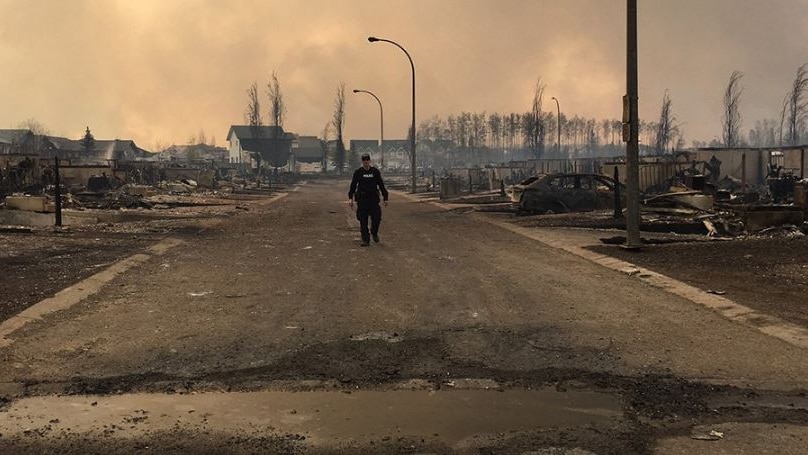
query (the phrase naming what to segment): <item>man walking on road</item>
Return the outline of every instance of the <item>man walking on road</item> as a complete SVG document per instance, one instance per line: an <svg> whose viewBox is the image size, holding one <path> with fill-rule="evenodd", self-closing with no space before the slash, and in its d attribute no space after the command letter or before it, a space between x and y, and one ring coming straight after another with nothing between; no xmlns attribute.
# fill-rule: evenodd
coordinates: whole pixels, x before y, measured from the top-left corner
<svg viewBox="0 0 808 455"><path fill-rule="evenodd" d="M359 221L362 240L361 246L369 246L371 235L375 243L379 243L378 231L381 220L380 191L383 198L384 206L388 206L388 192L384 185L380 171L376 167L372 167L370 163L370 157L367 153L361 156L362 166L354 171L352 181L348 192L349 202L352 209L355 199L358 205L356 216ZM370 232L368 228L368 216L371 220Z"/></svg>

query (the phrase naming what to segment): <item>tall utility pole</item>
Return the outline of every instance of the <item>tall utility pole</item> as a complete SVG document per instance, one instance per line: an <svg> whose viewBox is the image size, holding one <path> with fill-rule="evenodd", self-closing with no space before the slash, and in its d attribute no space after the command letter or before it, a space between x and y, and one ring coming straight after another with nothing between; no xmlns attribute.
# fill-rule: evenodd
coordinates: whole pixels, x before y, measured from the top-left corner
<svg viewBox="0 0 808 455"><path fill-rule="evenodd" d="M627 0L627 70L628 132L626 156L627 212L626 218L627 238L625 247L631 249L637 249L641 247L639 227L640 222L639 199L639 137L638 92L638 63L637 40L637 0Z"/></svg>

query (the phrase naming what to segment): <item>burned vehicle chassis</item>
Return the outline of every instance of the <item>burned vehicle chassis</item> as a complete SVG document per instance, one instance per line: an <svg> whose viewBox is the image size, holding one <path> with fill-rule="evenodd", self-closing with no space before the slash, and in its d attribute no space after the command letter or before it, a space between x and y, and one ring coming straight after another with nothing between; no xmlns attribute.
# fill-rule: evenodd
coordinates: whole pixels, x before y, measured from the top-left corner
<svg viewBox="0 0 808 455"><path fill-rule="evenodd" d="M526 186L519 197L518 208L520 213L527 214L559 213L589 211L615 208L615 181L609 177L597 174L559 173L543 175ZM619 192L622 199L625 192L621 187Z"/></svg>

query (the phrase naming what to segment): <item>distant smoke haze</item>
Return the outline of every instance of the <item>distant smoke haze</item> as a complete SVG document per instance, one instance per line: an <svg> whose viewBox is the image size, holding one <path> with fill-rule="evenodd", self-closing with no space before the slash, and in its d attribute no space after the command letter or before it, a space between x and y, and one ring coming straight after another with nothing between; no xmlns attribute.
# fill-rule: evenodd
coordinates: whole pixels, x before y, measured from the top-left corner
<svg viewBox="0 0 808 455"><path fill-rule="evenodd" d="M242 123L249 85L256 80L261 90L265 119L269 117L265 90L273 69L277 72L287 108L286 130L316 136L331 117L336 86L344 80L347 89L346 138L375 138L378 134L378 107L370 96L350 93L355 88L373 91L384 101L386 138L405 138L410 116L410 68L405 56L392 45L366 42L370 34L395 40L408 49L417 67L417 120L467 111L508 113L529 111L535 79L541 76L547 85L544 110L556 110L549 97L558 97L563 114L598 118L619 118L625 85L625 0L341 0L225 0L0 0L0 128L16 127L23 119L36 118L53 133L79 139L88 125L97 139L131 138L147 149L159 144L185 143L202 130L222 146L230 124ZM742 109L744 133L754 126L755 120L776 117L798 66L808 61L808 0L642 0L639 6L640 116L647 121L656 121L666 88L687 141L721 138L721 94L733 69L744 72Z"/></svg>

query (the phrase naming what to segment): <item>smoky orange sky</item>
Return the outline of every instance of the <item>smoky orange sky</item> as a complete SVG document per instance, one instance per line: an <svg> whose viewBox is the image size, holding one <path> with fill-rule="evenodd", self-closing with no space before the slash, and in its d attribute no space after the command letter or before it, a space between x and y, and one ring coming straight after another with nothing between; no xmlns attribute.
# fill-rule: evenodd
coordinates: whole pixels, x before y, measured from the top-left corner
<svg viewBox="0 0 808 455"><path fill-rule="evenodd" d="M265 123L269 115L264 89L273 70L277 72L287 107L285 129L299 134L318 135L331 118L336 89L340 82L347 84L346 138L378 138L378 105L367 95L350 93L355 88L374 91L384 102L386 138L404 138L410 121L410 68L404 54L390 44L366 42L370 34L394 40L407 48L416 63L417 121L461 112L523 112L529 110L533 88L539 76L546 85L544 110L556 110L550 96L559 98L563 114L600 118L619 118L625 85L626 0L0 0L0 128L12 128L33 117L55 134L79 139L88 125L98 139L131 138L144 148L186 143L201 131L223 146L230 124L243 124L247 89L254 80L261 90ZM757 120L776 117L798 66L808 61L808 0L639 0L640 116L649 121L657 119L663 95L667 88L687 143L721 137L722 92L733 70L743 71L742 128L747 132Z"/></svg>

